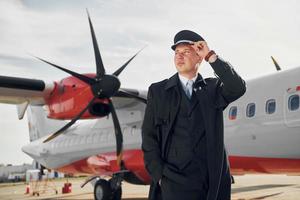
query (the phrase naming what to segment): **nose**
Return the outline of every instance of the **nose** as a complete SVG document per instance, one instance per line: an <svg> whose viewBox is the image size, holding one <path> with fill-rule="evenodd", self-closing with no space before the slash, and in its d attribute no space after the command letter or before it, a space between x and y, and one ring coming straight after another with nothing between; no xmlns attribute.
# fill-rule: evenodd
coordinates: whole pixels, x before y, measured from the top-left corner
<svg viewBox="0 0 300 200"><path fill-rule="evenodd" d="M175 52L175 57L178 58L183 58L184 56L183 52L177 52L176 54Z"/></svg>

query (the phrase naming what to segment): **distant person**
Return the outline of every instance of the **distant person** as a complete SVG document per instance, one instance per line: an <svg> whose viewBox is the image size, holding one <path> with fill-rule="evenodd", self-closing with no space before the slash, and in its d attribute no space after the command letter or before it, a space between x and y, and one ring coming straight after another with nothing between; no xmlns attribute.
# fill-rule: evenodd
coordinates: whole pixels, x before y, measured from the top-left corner
<svg viewBox="0 0 300 200"><path fill-rule="evenodd" d="M177 73L170 78L153 84L149 87L147 104L142 129L142 148L144 155L145 166L152 179L149 195L149 199L154 200L230 200L231 192L231 178L228 160L224 145L223 116L223 111L229 104L243 95L246 91L245 82L235 71L230 64L222 60L214 51L210 50L206 42L199 34L188 30L184 30L177 33L174 38L174 44L171 48L175 51L174 60ZM203 79L198 70L203 58L209 63L218 77Z"/></svg>

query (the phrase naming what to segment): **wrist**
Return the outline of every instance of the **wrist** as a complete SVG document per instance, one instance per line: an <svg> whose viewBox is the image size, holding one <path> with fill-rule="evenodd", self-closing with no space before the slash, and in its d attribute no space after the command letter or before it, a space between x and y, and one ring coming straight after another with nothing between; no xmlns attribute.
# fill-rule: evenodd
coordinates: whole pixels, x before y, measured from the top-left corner
<svg viewBox="0 0 300 200"><path fill-rule="evenodd" d="M213 54L213 55L209 57L208 62L211 63L215 62L217 60L218 56L215 54Z"/></svg>
<svg viewBox="0 0 300 200"><path fill-rule="evenodd" d="M216 53L212 50L210 51L209 51L205 57L205 61L208 62L214 62L217 58Z"/></svg>

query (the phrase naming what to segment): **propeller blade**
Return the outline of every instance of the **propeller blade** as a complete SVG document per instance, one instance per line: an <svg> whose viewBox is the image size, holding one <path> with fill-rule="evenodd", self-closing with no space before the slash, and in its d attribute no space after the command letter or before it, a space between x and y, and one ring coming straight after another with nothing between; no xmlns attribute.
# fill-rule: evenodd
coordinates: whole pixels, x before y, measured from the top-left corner
<svg viewBox="0 0 300 200"><path fill-rule="evenodd" d="M118 94L126 96L132 98L134 98L143 103L147 104L147 100L144 98L130 92L122 89L119 89Z"/></svg>
<svg viewBox="0 0 300 200"><path fill-rule="evenodd" d="M140 50L133 56L124 64L118 69L113 73L113 75L118 76L125 68L142 50L147 46L144 47Z"/></svg>
<svg viewBox="0 0 300 200"><path fill-rule="evenodd" d="M86 111L93 103L97 97L98 96L94 96L93 98L85 108L73 119L67 124L63 127L50 136L45 140L42 142L45 143L51 140L60 135L66 130L74 124L77 120L81 118L81 117Z"/></svg>
<svg viewBox="0 0 300 200"><path fill-rule="evenodd" d="M52 63L45 60L41 58L34 56L36 58L40 60L41 61L53 66L54 67L66 72L66 73L70 74L75 77L84 82L90 85L91 85L95 83L95 80L86 76L83 75L64 68Z"/></svg>
<svg viewBox="0 0 300 200"><path fill-rule="evenodd" d="M102 77L105 75L105 69L102 60L98 45L94 31L94 30L90 17L88 10L87 11L87 12L89 23L91 33L93 44L95 57L96 63L96 69L97 77L101 78Z"/></svg>
<svg viewBox="0 0 300 200"><path fill-rule="evenodd" d="M114 106L111 100L109 98L109 103L111 110L112 117L115 131L116 143L116 147L117 163L120 167L121 165L122 158L123 142L123 137L119 121L117 116L115 110Z"/></svg>

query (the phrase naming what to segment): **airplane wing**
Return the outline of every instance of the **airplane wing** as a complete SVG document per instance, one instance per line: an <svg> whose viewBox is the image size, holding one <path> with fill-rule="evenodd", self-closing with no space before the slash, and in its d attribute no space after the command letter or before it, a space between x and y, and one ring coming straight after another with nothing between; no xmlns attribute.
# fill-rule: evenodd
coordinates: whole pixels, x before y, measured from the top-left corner
<svg viewBox="0 0 300 200"><path fill-rule="evenodd" d="M0 103L15 104L22 104L27 102L28 104L35 105L44 105L45 103L45 99L50 96L51 92L54 88L55 87L55 83L49 84L47 84L42 80L23 78L3 76L0 76Z"/></svg>
<svg viewBox="0 0 300 200"><path fill-rule="evenodd" d="M56 83L47 84L42 80L23 78L3 76L0 76L0 103L14 104L17 105L18 116L19 120L23 118L28 105L41 105L41 106L45 104L45 99L50 96L51 92L55 87Z"/></svg>

